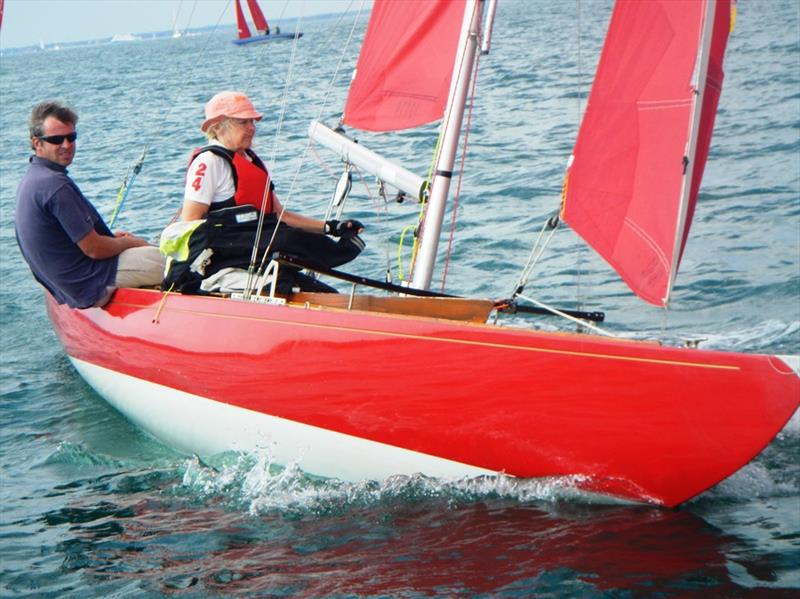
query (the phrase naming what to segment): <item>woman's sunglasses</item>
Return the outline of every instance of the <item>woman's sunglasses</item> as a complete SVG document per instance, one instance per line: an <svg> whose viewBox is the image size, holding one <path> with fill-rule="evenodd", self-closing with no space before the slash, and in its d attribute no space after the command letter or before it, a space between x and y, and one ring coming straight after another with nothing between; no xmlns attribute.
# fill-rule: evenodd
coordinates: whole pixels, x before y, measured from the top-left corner
<svg viewBox="0 0 800 599"><path fill-rule="evenodd" d="M76 130L70 133L65 135L37 136L38 139L45 142L56 145L62 145L65 139L71 143L76 141L78 134Z"/></svg>

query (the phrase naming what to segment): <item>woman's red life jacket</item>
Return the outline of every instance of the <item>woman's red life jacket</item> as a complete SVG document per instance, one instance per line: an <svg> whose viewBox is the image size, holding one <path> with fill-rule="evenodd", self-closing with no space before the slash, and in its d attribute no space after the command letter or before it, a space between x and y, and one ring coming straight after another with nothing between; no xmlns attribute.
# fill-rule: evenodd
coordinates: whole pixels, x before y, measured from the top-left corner
<svg viewBox="0 0 800 599"><path fill-rule="evenodd" d="M208 211L240 205L251 205L260 210L262 206L264 191L269 183L269 192L264 210L265 214L271 214L274 210L275 201L274 185L264 164L252 150L245 151L252 161L248 160L240 153L232 151L217 145L210 145L198 149L194 152L190 160L190 165L198 155L207 151L223 158L231 166L235 192L233 196L224 200L212 202Z"/></svg>

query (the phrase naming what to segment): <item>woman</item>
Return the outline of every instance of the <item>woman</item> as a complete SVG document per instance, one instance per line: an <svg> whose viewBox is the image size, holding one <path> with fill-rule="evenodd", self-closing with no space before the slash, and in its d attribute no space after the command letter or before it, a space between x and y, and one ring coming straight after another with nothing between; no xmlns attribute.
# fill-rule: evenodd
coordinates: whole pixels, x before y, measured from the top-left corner
<svg viewBox="0 0 800 599"><path fill-rule="evenodd" d="M267 168L251 148L257 122L262 118L246 95L240 92L224 91L214 96L205 106L205 119L200 127L209 140L209 144L195 152L187 171L181 221L165 231L162 237L162 251L169 256L183 255L171 263L169 272L162 286L190 293L209 289L202 282L221 270L248 268L256 236L257 215L254 208L264 213L264 228L259 239L260 251L280 252L319 270L333 268L354 259L365 247L358 235L364 228L358 220L319 220L284 210L276 195ZM332 288L291 268L282 267L278 283L284 292L296 288L309 291L336 292ZM210 257L199 273L192 263L205 248L211 249ZM326 235L341 238L335 242ZM192 242L184 236L187 230Z"/></svg>
<svg viewBox="0 0 800 599"><path fill-rule="evenodd" d="M209 140L209 144L197 151L189 167L187 174L181 220L187 221L205 218L209 211L240 205L251 205L268 214L283 214L281 219L285 224L313 233L322 233L336 236L353 236L363 230L363 225L355 220L340 221L334 220L324 221L308 217L283 209L274 192L274 186L265 165L251 149L256 130L256 122L262 120L262 115L256 111L251 101L243 92L223 91L214 96L205 106L205 118L200 128ZM267 185L270 191L265 197Z"/></svg>

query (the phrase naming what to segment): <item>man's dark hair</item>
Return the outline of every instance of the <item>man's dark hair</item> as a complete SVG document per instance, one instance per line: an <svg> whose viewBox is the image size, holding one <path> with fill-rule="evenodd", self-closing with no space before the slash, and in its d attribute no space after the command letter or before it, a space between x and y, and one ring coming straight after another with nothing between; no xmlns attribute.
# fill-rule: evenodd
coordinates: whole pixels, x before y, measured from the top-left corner
<svg viewBox="0 0 800 599"><path fill-rule="evenodd" d="M43 128L43 124L47 117L52 116L62 122L75 126L78 121L78 117L76 113L66 106L56 101L44 101L35 106L31 113L29 121L29 132L31 138L42 136L44 132Z"/></svg>

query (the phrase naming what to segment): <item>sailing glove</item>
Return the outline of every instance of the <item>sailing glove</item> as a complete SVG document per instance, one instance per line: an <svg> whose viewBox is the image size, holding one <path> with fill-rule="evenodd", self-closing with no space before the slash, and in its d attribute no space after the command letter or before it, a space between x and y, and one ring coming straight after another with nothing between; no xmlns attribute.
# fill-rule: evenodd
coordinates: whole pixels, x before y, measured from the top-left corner
<svg viewBox="0 0 800 599"><path fill-rule="evenodd" d="M340 221L333 219L325 222L324 228L324 232L335 237L340 237L346 239L354 237L362 230L364 229L364 225L357 220L350 219L345 221Z"/></svg>

